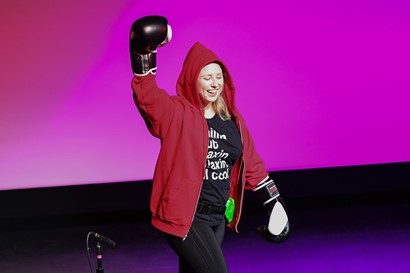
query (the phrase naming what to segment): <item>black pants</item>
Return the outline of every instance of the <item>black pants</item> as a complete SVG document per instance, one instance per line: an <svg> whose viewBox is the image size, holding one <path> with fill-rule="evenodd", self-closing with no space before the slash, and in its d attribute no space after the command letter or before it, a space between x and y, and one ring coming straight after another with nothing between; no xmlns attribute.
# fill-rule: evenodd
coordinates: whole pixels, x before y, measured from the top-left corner
<svg viewBox="0 0 410 273"><path fill-rule="evenodd" d="M178 237L166 234L167 241L179 257L179 273L228 273L228 269L225 260L221 247L225 231L225 221L216 226L210 226L206 223L194 221L186 239L182 241L182 239Z"/></svg>

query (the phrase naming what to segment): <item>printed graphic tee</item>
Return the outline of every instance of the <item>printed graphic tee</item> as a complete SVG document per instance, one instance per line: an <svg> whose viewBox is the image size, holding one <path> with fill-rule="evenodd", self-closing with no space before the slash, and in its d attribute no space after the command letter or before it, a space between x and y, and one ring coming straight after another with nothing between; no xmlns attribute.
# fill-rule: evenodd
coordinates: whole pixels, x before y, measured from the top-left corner
<svg viewBox="0 0 410 273"><path fill-rule="evenodd" d="M206 166L204 179L199 201L214 206L224 207L229 197L230 183L230 171L236 160L242 153L242 143L240 135L235 123L233 120L228 120L224 121L219 115L215 115L212 119L207 119L209 139L208 150L206 161ZM196 220L205 221L211 224L217 225L224 220L224 215L220 214L204 214L196 212Z"/></svg>

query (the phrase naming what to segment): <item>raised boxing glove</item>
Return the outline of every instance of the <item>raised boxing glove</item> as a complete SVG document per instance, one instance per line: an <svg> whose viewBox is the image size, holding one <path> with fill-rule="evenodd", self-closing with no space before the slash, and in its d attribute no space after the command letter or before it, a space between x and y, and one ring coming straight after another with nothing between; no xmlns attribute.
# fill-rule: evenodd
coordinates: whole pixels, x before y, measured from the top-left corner
<svg viewBox="0 0 410 273"><path fill-rule="evenodd" d="M279 243L283 242L288 239L290 230L289 221L285 205L273 180L269 176L260 183L257 186L253 191L257 193L259 198L267 209L269 217L268 224L259 227L258 230L262 237L268 241L274 243Z"/></svg>
<svg viewBox="0 0 410 273"><path fill-rule="evenodd" d="M171 40L172 36L172 30L166 18L161 16L146 16L137 20L132 24L130 34L130 53L132 69L135 75L143 76L150 73L155 74L157 69L156 60L156 56L157 48L163 46Z"/></svg>

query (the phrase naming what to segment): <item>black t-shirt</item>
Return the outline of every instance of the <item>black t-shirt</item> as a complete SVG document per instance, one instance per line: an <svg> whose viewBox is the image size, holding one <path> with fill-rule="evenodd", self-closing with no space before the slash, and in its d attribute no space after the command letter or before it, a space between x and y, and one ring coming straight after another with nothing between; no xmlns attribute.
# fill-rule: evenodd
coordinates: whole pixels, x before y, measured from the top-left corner
<svg viewBox="0 0 410 273"><path fill-rule="evenodd" d="M242 143L240 135L235 123L233 120L222 120L220 116L216 115L212 119L207 119L208 125L209 142L206 163L205 175L199 201L205 203L215 206L224 206L229 197L230 183L230 171L236 160L242 153ZM217 224L224 220L224 215L211 214L209 215L198 213L196 213L196 220L200 220L205 221L211 224Z"/></svg>

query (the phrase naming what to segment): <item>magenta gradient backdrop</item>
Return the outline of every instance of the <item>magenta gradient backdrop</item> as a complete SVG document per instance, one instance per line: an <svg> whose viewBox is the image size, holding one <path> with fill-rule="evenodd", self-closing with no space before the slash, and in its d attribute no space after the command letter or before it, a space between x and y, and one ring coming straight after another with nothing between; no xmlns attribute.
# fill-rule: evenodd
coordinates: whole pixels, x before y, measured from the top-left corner
<svg viewBox="0 0 410 273"><path fill-rule="evenodd" d="M156 14L167 17L174 33L172 42L159 50L157 79L161 87L175 95L175 84L187 51L198 40L213 50L226 62L234 78L238 97L237 102L252 132L259 152L266 162L269 171L398 162L410 161L410 80L410 2L394 0L367 1L363 0L331 1L319 0L265 1L143 1L109 0L101 1L7 0L1 2L0 15L1 47L0 102L0 190L141 180L151 180L160 142L149 134L133 103L130 84L132 76L129 60L128 39L130 24L139 17Z"/></svg>

